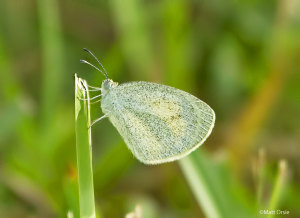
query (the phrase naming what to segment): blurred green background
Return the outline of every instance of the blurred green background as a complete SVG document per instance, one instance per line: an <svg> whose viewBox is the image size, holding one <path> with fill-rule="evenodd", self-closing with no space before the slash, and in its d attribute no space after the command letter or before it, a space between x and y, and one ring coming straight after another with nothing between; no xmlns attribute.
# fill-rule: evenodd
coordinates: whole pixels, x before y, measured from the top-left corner
<svg viewBox="0 0 300 218"><path fill-rule="evenodd" d="M289 217L300 217L300 125L300 2L296 0L258 1L185 0L160 0L148 1L134 0L88 1L70 0L40 0L34 1L0 0L0 217L64 217L71 210L76 218L79 214L74 123L74 73L87 80L90 85L100 86L104 77L89 66L79 63L80 58L96 63L90 56L81 50L85 47L91 49L101 61L114 81L121 82L144 80L166 84L191 93L208 103L216 112L216 124L211 136L195 153L201 157L198 167L206 173L203 179L208 183L213 197L219 200L218 206L227 210L224 217L259 217L261 209L277 209L290 211ZM145 217L206 217L205 206L197 201L197 195L190 187L177 162L154 166L146 166L138 162L129 151L116 130L107 119L92 127L94 182L97 214L103 217L123 217L139 204ZM92 106L92 119L98 118L102 114L98 103Z"/></svg>

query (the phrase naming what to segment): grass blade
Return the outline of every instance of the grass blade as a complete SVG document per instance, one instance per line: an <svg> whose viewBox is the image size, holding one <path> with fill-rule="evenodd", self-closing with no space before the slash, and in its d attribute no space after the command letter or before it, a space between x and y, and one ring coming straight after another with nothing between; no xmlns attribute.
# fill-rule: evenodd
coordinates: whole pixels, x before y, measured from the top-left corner
<svg viewBox="0 0 300 218"><path fill-rule="evenodd" d="M241 185L235 182L236 180L230 176L227 168L221 164L216 164L207 157L203 151L197 150L179 161L180 166L193 193L199 205L207 217L211 217L216 218L221 217L251 217L255 211L253 211L253 205L249 203L249 199L242 197L246 195L245 190L241 188Z"/></svg>
<svg viewBox="0 0 300 218"><path fill-rule="evenodd" d="M276 211L278 208L280 201L281 199L282 201L283 190L284 192L284 187L287 181L287 162L283 160L279 162L279 169L278 174L274 188L270 199L268 210L271 211ZM277 216L275 214L271 213L268 216L269 218Z"/></svg>
<svg viewBox="0 0 300 218"><path fill-rule="evenodd" d="M40 30L40 36L42 60L42 75L41 94L40 119L40 127L39 140L44 142L43 146L38 147L42 153L47 155L47 160L55 159L54 154L59 145L55 140L62 137L62 132L55 132L57 123L57 119L52 119L60 113L62 103L63 81L66 74L64 70L65 57L63 55L63 41L61 23L59 9L59 2L56 0L37 0L37 6Z"/></svg>
<svg viewBox="0 0 300 218"><path fill-rule="evenodd" d="M125 1L119 0L114 0L110 2L116 28L116 29L120 35L120 41L122 49L127 60L130 68L130 72L133 72L136 79L141 78L150 77L153 71L153 54L151 42L149 35L151 35L149 32L149 28L147 20L147 13L145 13L145 8L141 1L137 0L129 0Z"/></svg>
<svg viewBox="0 0 300 218"><path fill-rule="evenodd" d="M199 159L195 156L194 152L185 158L179 161L180 166L192 190L195 195L197 201L198 201L199 205L201 205L204 212L207 217L212 217L216 218L221 217L221 212L217 205L217 199L213 196L215 195L209 191L211 191L210 187L207 187L211 184L207 183L207 176L205 175L204 168L200 170L202 168L196 166L199 165Z"/></svg>
<svg viewBox="0 0 300 218"><path fill-rule="evenodd" d="M79 100L85 98L89 99L88 89L86 81L83 80L77 77L75 73L75 120L76 142L77 157L79 188L80 217L95 217L95 205L94 196L93 177L92 164L91 141L91 129L89 128L90 124L89 100Z"/></svg>

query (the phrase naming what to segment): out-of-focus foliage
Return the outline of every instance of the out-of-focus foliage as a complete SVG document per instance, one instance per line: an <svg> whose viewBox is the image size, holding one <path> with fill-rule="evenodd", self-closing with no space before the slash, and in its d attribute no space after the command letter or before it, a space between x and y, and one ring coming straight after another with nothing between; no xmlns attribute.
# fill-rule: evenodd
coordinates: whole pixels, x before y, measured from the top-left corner
<svg viewBox="0 0 300 218"><path fill-rule="evenodd" d="M299 117L300 102L300 4L298 0L256 1L227 1L161 0L149 1L133 0L89 1L67 0L63 1L47 0L30 1L2 0L0 4L0 217L66 217L67 211L73 211L75 218L79 215L74 122L74 73L87 80L90 85L100 86L103 76L88 66L78 63L80 59L96 62L81 49L86 47L95 52L114 81L123 82L135 80L153 81L176 87L191 93L208 103L215 110L217 118L215 129L205 144L197 151L202 158L196 161L213 198L227 217L245 213L258 217L261 209L289 210L293 218L299 216L300 174L299 146L300 138ZM208 208L198 203L198 196L176 162L157 166L145 166L138 162L129 151L117 132L107 119L92 127L94 180L96 205L97 212L105 217L122 217L138 208L148 217L204 217ZM92 120L102 115L99 104L93 104L92 109Z"/></svg>

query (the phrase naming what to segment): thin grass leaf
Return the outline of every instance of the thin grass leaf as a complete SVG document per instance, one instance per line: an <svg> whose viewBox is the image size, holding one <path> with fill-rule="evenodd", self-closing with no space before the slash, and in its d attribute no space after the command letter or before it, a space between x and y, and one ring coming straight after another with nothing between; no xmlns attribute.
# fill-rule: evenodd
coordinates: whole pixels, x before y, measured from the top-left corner
<svg viewBox="0 0 300 218"><path fill-rule="evenodd" d="M129 0L125 1L119 0L110 1L110 3L117 31L120 35L119 39L122 47L122 49L130 67L130 72L133 72L135 74L135 78L141 78L150 77L153 69L153 54L151 42L150 37L149 28L147 20L147 13L145 13L145 8L141 1L135 0Z"/></svg>
<svg viewBox="0 0 300 218"><path fill-rule="evenodd" d="M59 13L59 6L57 0L37 0L38 17L40 22L40 31L43 72L42 83L41 90L42 88L41 97L42 101L41 110L41 131L39 140L44 142L44 146L39 146L42 152L47 154L51 158L53 158L53 153L59 144L54 141L62 136L57 136L55 124L56 119L52 119L60 112L59 107L62 102L62 96L63 78L66 74L63 69L64 62L63 49L63 42L61 30L61 25Z"/></svg>
<svg viewBox="0 0 300 218"><path fill-rule="evenodd" d="M208 159L203 151L198 150L198 151L192 153L179 161L180 166L193 193L199 205L207 217L217 218L230 217L250 217L253 211L254 206L247 208L248 205L245 205L245 199L242 199L241 194L244 191L240 189L239 185L234 183L230 177L228 171L223 167L213 164L213 162Z"/></svg>
<svg viewBox="0 0 300 218"><path fill-rule="evenodd" d="M287 176L287 162L283 160L279 162L279 167L278 174L274 188L271 196L268 208L268 211L275 211L277 210L284 190L284 185L286 184ZM279 216L276 214L272 214L272 213L267 216L270 218L275 216Z"/></svg>
<svg viewBox="0 0 300 218"><path fill-rule="evenodd" d="M92 162L91 143L91 139L90 118L89 97L87 83L83 80L77 77L75 73L75 122L76 140L77 160L79 188L80 217L86 217L90 218L95 217L95 209L94 192L93 179ZM87 98L89 100L79 100L83 98Z"/></svg>
<svg viewBox="0 0 300 218"><path fill-rule="evenodd" d="M205 174L205 170L204 163L199 162L201 161L194 152L187 157L179 161L180 166L194 194L199 205L201 205L203 210L207 217L216 217L214 218L222 217L223 214L221 210L214 193L213 192L211 185L208 181L209 177Z"/></svg>

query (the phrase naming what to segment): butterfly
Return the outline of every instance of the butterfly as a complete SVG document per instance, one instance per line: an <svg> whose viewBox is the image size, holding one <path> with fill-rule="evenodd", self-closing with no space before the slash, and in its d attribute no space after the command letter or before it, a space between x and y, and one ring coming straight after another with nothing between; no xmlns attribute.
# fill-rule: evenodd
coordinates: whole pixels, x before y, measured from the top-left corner
<svg viewBox="0 0 300 218"><path fill-rule="evenodd" d="M101 91L101 95L95 97L101 97L101 108L104 115L92 123L93 124L107 117L113 125L118 131L133 154L138 160L145 164L159 164L174 161L184 157L202 145L211 133L215 122L215 113L207 104L196 97L184 91L168 86L150 82L139 81L119 84L108 78L108 75L105 69L93 53L86 49L83 49L93 56L103 69L103 71L85 60L79 60L93 67L104 74L106 80L103 80L101 88L90 86L96 91Z"/></svg>

